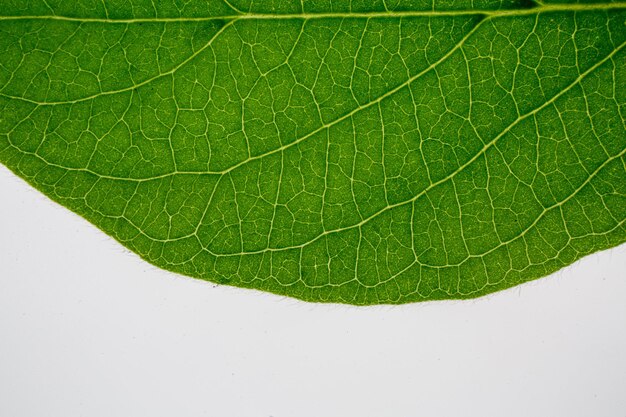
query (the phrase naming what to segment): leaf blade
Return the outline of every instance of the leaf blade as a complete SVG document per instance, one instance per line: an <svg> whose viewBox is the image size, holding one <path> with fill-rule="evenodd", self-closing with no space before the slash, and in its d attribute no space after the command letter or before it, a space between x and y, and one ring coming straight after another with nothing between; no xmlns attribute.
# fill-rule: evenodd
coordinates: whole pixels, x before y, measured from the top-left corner
<svg viewBox="0 0 626 417"><path fill-rule="evenodd" d="M54 18L0 18L0 30L8 34L0 61L7 74L0 78L0 105L6 115L0 121L0 161L48 196L80 214L151 263L190 276L317 301L369 304L473 297L543 276L587 254L622 243L626 237L624 83L626 34L622 27L626 17L621 3L548 4L529 8L501 3L490 9L421 9L400 1L391 9L351 11L288 11L273 15L261 9L220 20L209 14L202 17L144 15ZM83 55L96 40L108 39L107 48ZM42 39L41 32L70 35ZM143 71L137 65L142 59L150 64ZM109 73L117 83L104 83ZM14 59L19 44L22 59Z"/></svg>

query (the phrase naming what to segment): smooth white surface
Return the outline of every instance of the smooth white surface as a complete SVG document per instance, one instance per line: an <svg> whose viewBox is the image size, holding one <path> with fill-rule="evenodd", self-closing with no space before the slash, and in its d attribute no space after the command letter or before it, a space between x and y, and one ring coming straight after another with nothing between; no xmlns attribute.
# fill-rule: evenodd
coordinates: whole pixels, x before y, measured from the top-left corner
<svg viewBox="0 0 626 417"><path fill-rule="evenodd" d="M116 416L234 416L315 417L454 416L626 416L626 246L594 255L551 277L477 300L366 308L309 304L258 292L222 287L157 270L127 251L84 220L53 203L0 166L0 412L0 416Z"/></svg>

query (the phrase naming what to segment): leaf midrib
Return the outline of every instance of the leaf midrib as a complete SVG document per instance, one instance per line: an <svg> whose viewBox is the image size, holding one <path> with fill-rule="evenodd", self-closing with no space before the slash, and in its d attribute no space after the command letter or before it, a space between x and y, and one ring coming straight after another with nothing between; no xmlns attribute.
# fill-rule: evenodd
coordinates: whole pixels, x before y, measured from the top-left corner
<svg viewBox="0 0 626 417"><path fill-rule="evenodd" d="M116 24L151 23L184 22L197 22L223 20L292 20L297 19L301 20L324 19L360 19L383 18L467 16L473 16L480 15L493 17L521 16L542 13L567 12L602 11L611 10L626 9L626 2L617 2L613 3L575 4L555 4L541 5L529 8L491 10L487 9L430 10L413 10L386 12L330 12L286 14L246 13L197 17L159 17L124 19L106 18L95 18L52 15L4 16L0 15L0 21L17 20L51 20Z"/></svg>

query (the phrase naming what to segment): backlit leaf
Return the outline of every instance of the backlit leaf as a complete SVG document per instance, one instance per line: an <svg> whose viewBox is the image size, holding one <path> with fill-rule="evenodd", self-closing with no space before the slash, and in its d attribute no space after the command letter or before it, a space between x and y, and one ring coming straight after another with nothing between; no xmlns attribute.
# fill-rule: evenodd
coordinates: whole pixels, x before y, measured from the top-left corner
<svg viewBox="0 0 626 417"><path fill-rule="evenodd" d="M542 277L591 253L626 241L626 3L458 0L0 0L0 162L52 199L81 215L155 266L214 282L259 289L311 301L369 304L474 297Z"/></svg>

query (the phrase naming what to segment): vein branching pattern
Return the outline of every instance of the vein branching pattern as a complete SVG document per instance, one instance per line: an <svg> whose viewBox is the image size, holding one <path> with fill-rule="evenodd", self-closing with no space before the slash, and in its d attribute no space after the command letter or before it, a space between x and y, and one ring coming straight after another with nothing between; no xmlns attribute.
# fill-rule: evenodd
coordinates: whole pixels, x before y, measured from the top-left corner
<svg viewBox="0 0 626 417"><path fill-rule="evenodd" d="M52 199L85 218L154 265L189 276L319 302L373 304L476 297L547 275L586 255L626 242L626 3L483 0L78 0L0 0L0 162Z"/></svg>

